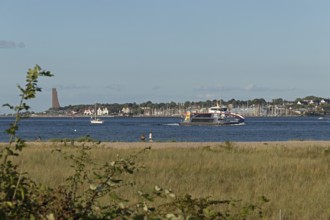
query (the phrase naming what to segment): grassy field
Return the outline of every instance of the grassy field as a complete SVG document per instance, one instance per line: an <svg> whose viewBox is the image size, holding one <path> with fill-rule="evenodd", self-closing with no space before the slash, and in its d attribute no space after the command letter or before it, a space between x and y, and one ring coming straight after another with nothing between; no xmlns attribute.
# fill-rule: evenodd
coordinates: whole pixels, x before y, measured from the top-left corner
<svg viewBox="0 0 330 220"><path fill-rule="evenodd" d="M330 219L330 142L289 141L288 142L242 143L227 142L223 143L101 143L97 145L92 145L91 156L95 162L102 164L113 160L118 156L125 157L136 153L145 147L151 146L151 150L146 151L137 157L137 164L145 167L133 175L130 180L135 181L136 185L122 192L125 198L134 198L137 190L148 190L157 185L167 188L171 188L176 194L183 194L188 193L195 197L211 196L218 199L240 199L245 203L258 201L259 197L266 196L270 201L264 205L263 209L267 219ZM59 148L67 152L74 152L81 147L78 143L69 144L46 142L28 143L28 147L24 149L22 157L18 162L29 175L38 182L50 186L55 186L62 183L73 172L70 168L70 163L60 154L51 152L55 149Z"/></svg>

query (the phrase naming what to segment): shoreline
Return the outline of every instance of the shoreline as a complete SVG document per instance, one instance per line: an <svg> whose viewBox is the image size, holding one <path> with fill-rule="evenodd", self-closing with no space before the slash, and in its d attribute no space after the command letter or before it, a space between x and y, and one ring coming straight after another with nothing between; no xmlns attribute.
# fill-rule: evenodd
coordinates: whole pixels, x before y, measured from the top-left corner
<svg viewBox="0 0 330 220"><path fill-rule="evenodd" d="M330 141L276 141L254 142L102 142L98 143L94 142L73 142L73 144L70 142L65 142L38 141L26 142L27 146L41 147L42 146L68 146L66 147L75 146L90 146L98 148L120 148L124 149L133 148L143 148L150 147L154 149L175 148L185 148L218 147L225 147L229 145L230 147L249 148L253 149L255 148L262 149L260 148L281 147L288 147L292 148L307 147L330 147ZM2 142L1 141L0 146L3 146L8 143Z"/></svg>

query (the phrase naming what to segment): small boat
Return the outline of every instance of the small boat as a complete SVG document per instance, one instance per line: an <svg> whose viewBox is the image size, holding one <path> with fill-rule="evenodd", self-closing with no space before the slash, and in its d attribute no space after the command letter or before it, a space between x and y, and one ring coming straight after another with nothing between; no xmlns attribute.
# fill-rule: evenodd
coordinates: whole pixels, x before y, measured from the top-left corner
<svg viewBox="0 0 330 220"><path fill-rule="evenodd" d="M93 124L103 124L103 120L102 120L98 118L97 117L96 105L95 103L94 115L95 116L91 118L90 123Z"/></svg>
<svg viewBox="0 0 330 220"><path fill-rule="evenodd" d="M186 112L184 120L179 124L181 125L233 125L243 125L245 120L245 119L242 115L234 113L227 111L227 107L221 107L217 104L218 105L209 108L207 112L198 112L194 113L190 112L191 111Z"/></svg>
<svg viewBox="0 0 330 220"><path fill-rule="evenodd" d="M90 120L91 124L103 124L103 120L102 120L98 118L93 118Z"/></svg>

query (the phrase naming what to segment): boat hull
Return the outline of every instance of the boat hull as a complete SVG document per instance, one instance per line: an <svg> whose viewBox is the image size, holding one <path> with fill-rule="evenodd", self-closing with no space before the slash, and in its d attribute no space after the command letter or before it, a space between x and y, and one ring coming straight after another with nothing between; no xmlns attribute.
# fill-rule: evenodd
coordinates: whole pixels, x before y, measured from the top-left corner
<svg viewBox="0 0 330 220"><path fill-rule="evenodd" d="M90 121L92 125L93 124L103 124L103 120L98 119L94 119Z"/></svg>
<svg viewBox="0 0 330 220"><path fill-rule="evenodd" d="M238 114L227 112L225 113L200 113L190 114L186 115L185 119L180 124L180 125L185 126L195 126L193 125L202 126L214 126L235 125L244 125L245 119L244 117Z"/></svg>

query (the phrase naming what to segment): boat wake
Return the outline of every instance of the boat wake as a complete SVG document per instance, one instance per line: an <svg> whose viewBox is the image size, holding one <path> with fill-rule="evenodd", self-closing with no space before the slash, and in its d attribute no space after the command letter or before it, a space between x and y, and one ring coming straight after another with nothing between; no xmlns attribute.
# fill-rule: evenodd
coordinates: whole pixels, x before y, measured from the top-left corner
<svg viewBox="0 0 330 220"><path fill-rule="evenodd" d="M234 126L241 126L245 125L245 122L237 124L231 124Z"/></svg>

